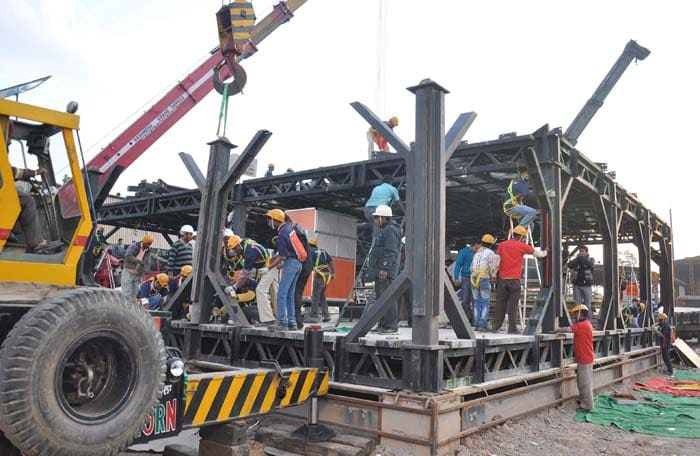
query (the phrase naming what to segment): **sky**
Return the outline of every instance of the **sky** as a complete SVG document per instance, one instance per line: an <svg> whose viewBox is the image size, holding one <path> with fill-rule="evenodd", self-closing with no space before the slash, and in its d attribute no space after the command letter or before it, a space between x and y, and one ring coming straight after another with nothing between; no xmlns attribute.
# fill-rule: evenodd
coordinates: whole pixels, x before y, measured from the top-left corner
<svg viewBox="0 0 700 456"><path fill-rule="evenodd" d="M385 119L396 114L401 120L396 132L408 143L413 137L415 98L406 90L428 76L451 92L446 96L446 120L448 127L461 112L476 111L479 116L464 138L472 142L494 139L502 132L530 133L545 125L567 127L631 38L652 51L647 60L632 64L580 138L576 147L595 162L607 162L620 184L668 222L672 210L676 259L700 254L700 248L692 240L695 222L697 147L692 139L698 120L700 65L695 57L700 37L696 2L619 1L613 2L505 1L500 2L385 0L382 17L379 0L309 0L294 16L259 46L259 52L243 63L249 78L243 94L230 98L227 136L242 149L260 128L274 133L259 155L259 176L270 161L281 171L289 167L299 170L365 159L367 124L348 104L360 100ZM70 99L80 102L81 138L88 159L109 143L132 120L206 58L217 43L215 16L221 0L168 0L101 2L82 0L3 0L0 88L51 74L52 78L42 86L22 96L20 100L62 110ZM176 154L189 151L203 170L207 168L208 142L215 138L220 100L214 91L121 175L116 191L141 181L161 178L172 185L195 186ZM252 1L259 19L271 10L274 0Z"/></svg>

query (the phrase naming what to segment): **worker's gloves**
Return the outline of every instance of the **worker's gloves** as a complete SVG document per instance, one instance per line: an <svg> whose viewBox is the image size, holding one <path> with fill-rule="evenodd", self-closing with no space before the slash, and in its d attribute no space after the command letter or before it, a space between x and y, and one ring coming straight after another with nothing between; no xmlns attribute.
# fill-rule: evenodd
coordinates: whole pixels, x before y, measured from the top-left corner
<svg viewBox="0 0 700 456"><path fill-rule="evenodd" d="M535 249L533 255L538 258L545 258L548 252L547 250L543 250Z"/></svg>
<svg viewBox="0 0 700 456"><path fill-rule="evenodd" d="M227 286L224 290L225 293L231 297L234 298L238 295L236 295L236 290L235 286Z"/></svg>
<svg viewBox="0 0 700 456"><path fill-rule="evenodd" d="M149 306L149 299L147 298L141 298L140 302L143 306L148 308Z"/></svg>

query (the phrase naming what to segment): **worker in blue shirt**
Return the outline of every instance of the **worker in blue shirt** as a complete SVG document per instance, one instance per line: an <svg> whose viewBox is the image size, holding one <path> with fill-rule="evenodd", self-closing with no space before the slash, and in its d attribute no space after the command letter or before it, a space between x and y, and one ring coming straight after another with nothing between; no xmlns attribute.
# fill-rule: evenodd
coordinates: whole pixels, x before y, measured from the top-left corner
<svg viewBox="0 0 700 456"><path fill-rule="evenodd" d="M157 276L142 282L140 285L137 297L143 306L150 310L158 310L164 302L168 294L170 278L167 273L159 273Z"/></svg>
<svg viewBox="0 0 700 456"><path fill-rule="evenodd" d="M374 212L378 206L386 206L391 207L395 202L399 208L404 212L404 207L400 199L400 196L397 188L391 185L392 178L389 174L383 177L383 183L373 188L370 196L365 205L364 212L367 221L374 223Z"/></svg>
<svg viewBox="0 0 700 456"><path fill-rule="evenodd" d="M503 205L503 209L505 214L515 219L520 218L519 226L529 229L536 215L535 209L523 204L523 200L530 192L528 183L529 175L525 169L519 175L516 179L511 180L507 188L505 201Z"/></svg>
<svg viewBox="0 0 700 456"><path fill-rule="evenodd" d="M295 293L296 283L302 268L302 263L307 257L306 249L290 224L285 223L285 213L279 209L273 209L267 212L268 224L277 233L277 247L278 255L270 260L269 267L273 268L284 261L277 297L277 325L269 327L273 330L297 330L297 325L295 314Z"/></svg>
<svg viewBox="0 0 700 456"><path fill-rule="evenodd" d="M454 281L460 283L462 295L462 306L471 324L473 324L474 314L470 280L470 270L473 257L473 251L471 246L467 245L459 251L456 261L454 271Z"/></svg>

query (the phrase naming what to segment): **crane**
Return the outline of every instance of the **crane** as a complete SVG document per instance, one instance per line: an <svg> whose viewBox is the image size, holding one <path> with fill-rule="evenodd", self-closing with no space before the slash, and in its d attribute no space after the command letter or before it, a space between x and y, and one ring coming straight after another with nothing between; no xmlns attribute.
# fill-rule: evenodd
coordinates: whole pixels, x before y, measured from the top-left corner
<svg viewBox="0 0 700 456"><path fill-rule="evenodd" d="M594 93L574 119L567 129L564 136L575 146L579 137L598 110L602 106L605 99L619 80L633 60L643 60L650 54L649 50L641 46L635 40L630 40L626 45L623 51Z"/></svg>
<svg viewBox="0 0 700 456"><path fill-rule="evenodd" d="M233 59L227 58L223 48L217 46L205 61L180 81L149 109L140 116L86 164L88 178L95 207L100 207L106 198L120 174L144 153L154 143L184 116L216 86L218 91L223 84L221 81L233 75L235 83L241 88L245 81L245 73L240 66L230 65ZM235 58L236 63L256 53L259 44L281 25L289 21L296 10L308 0L288 0L277 3L271 12L253 26L246 44L240 47ZM69 182L60 188L58 194L63 218L72 218L79 214L74 192L75 186ZM225 43L220 34L220 43Z"/></svg>

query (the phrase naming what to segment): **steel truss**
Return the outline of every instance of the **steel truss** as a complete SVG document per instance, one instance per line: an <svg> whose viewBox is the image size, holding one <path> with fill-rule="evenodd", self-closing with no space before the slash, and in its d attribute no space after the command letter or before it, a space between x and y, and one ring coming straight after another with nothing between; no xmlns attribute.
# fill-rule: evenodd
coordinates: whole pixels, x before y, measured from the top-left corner
<svg viewBox="0 0 700 456"><path fill-rule="evenodd" d="M392 158L341 165L235 184L229 194L229 207L237 210L237 230L241 235L254 218L249 216L270 207L296 208L314 206L361 217L366 194L389 173L405 195L407 250L411 251L405 268L380 299L365 313L348 335L335 343L332 356L336 380L420 391L439 391L451 382L459 382L470 376L480 382L496 376L540 367L542 361L558 368L571 354L570 344L547 338L560 326L560 318L567 318L563 285L564 251L581 242L602 244L604 266L604 297L598 329L606 331L595 349L602 353L618 353L631 347L651 345L651 305L642 316L644 337L625 329L621 314L618 245L629 241L637 246L640 262L640 300L651 302L651 261L660 266L661 302L673 317L673 249L671 227L622 187L600 165L590 160L563 137L560 130L545 125L532 134L473 144L460 141L476 115L465 112L446 133L444 125L444 89L428 79L410 90L416 95L416 142L411 149L360 102L352 106L400 152ZM547 257L539 261L544 280L523 335L543 338L497 348L498 342L473 340L474 334L443 270L445 246L460 246L488 231L503 237L508 225L501 206L507 181L521 168L527 168L540 214L535 234L540 246L550 249ZM191 214L199 196L199 190L131 200L102 208L102 223L167 225L166 218L179 213ZM275 336L257 336L254 342L240 338L234 345L222 343L207 345L208 333L202 330L198 336L188 336L194 352L209 356L227 356L235 363L257 362L255 358L271 357L294 364L294 345L278 350ZM404 291L412 289L414 329L412 343L396 347L366 344L363 337ZM444 309L458 338L474 344L449 348L438 338L438 317ZM229 355L240 344L244 354ZM244 347L251 342L258 345L246 351Z"/></svg>
<svg viewBox="0 0 700 456"><path fill-rule="evenodd" d="M516 336L506 339L444 340L442 379L443 388L452 388L563 367L574 362L572 335L540 335L534 336ZM188 358L250 368L260 367L262 361L275 360L283 367L305 367L304 334L300 332L290 332L283 335L272 333L263 329L219 324L196 325L175 320L167 332L168 343L181 349ZM415 368L410 362L410 343L362 339L357 343L345 343L344 337L325 333L323 345L323 357L333 376L333 381L394 389L406 389L406 370ZM654 345L651 328L639 328L596 332L594 336L594 351L597 362L609 357L624 354L632 355Z"/></svg>

